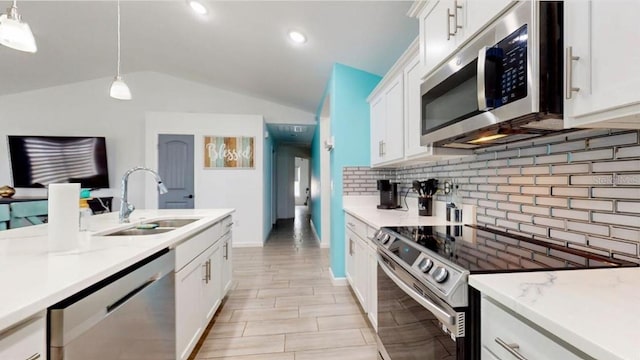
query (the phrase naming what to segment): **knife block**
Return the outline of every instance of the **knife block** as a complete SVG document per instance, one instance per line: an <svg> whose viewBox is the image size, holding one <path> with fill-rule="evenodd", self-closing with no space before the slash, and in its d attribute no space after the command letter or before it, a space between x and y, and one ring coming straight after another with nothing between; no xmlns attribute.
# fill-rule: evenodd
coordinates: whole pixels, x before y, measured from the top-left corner
<svg viewBox="0 0 640 360"><path fill-rule="evenodd" d="M418 200L418 212L419 216L433 216L433 198L431 197L419 197Z"/></svg>

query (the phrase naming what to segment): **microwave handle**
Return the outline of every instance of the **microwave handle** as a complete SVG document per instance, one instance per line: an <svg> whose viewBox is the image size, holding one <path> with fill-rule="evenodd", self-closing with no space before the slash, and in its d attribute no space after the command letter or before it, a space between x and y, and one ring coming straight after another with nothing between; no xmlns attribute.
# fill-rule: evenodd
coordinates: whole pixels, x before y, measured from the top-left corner
<svg viewBox="0 0 640 360"><path fill-rule="evenodd" d="M483 47L478 51L477 72L477 95L478 107L479 111L487 111L492 109L487 106L486 87L486 62L487 58L486 54L489 47Z"/></svg>
<svg viewBox="0 0 640 360"><path fill-rule="evenodd" d="M500 78L502 71L502 60L504 56L502 49L493 47L484 47L479 50L477 65L477 93L478 107L479 111L488 111L500 106L502 104L500 96L501 87Z"/></svg>

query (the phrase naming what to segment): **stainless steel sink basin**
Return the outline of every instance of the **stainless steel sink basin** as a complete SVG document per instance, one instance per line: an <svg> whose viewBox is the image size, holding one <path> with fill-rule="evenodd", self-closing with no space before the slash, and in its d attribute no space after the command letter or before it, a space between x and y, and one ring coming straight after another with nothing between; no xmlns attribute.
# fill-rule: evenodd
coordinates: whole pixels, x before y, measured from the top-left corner
<svg viewBox="0 0 640 360"><path fill-rule="evenodd" d="M161 228L176 228L184 226L194 222L198 220L199 219L159 219L161 220L145 221L144 224L156 224Z"/></svg>
<svg viewBox="0 0 640 360"><path fill-rule="evenodd" d="M154 235L164 233L175 230L175 228L169 227L162 227L151 229L140 229L133 227L135 228L130 228L118 231L111 233L103 234L103 236L133 236Z"/></svg>

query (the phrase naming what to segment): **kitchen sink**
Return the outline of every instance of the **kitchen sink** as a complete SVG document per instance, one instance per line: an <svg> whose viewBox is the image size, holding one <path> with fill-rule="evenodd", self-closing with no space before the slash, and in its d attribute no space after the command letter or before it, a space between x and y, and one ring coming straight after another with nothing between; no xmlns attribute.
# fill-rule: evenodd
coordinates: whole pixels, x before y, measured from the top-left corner
<svg viewBox="0 0 640 360"><path fill-rule="evenodd" d="M101 236L133 236L150 235L154 235L164 233L175 230L175 228L171 227L161 227L150 229L139 229L134 227L110 233L104 234Z"/></svg>
<svg viewBox="0 0 640 360"><path fill-rule="evenodd" d="M157 224L159 228L176 228L184 226L194 222L198 220L199 219L158 219L160 220L146 221L145 220L144 224Z"/></svg>

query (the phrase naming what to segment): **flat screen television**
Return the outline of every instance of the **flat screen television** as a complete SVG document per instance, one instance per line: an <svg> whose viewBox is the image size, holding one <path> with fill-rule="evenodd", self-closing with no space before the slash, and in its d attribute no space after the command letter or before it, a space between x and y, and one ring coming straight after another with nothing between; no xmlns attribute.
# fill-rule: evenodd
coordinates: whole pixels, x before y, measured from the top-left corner
<svg viewBox="0 0 640 360"><path fill-rule="evenodd" d="M40 188L45 187L52 183L80 183L82 188L108 188L109 184L105 137L70 137L48 136L15 136L9 135L8 142L14 187L31 188Z"/></svg>

